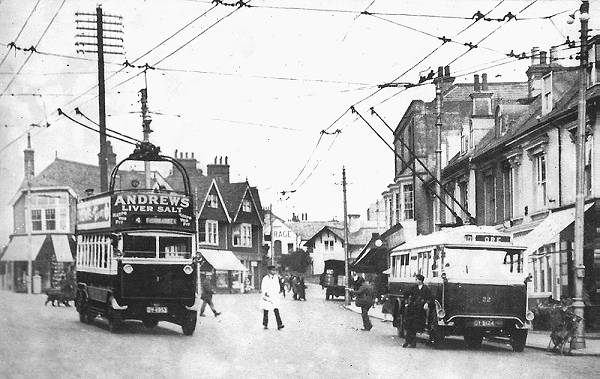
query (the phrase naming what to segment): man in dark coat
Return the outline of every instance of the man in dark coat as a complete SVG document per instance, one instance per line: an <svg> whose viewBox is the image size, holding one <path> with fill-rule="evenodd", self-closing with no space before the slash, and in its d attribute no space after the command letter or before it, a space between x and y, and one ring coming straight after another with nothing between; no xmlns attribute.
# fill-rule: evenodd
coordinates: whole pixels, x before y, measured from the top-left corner
<svg viewBox="0 0 600 379"><path fill-rule="evenodd" d="M371 283L371 279L370 278L362 283L360 287L356 293L356 299L355 304L361 308L361 312L363 324L363 331L369 331L372 327L368 314L369 309L373 306L374 302L374 290Z"/></svg>
<svg viewBox="0 0 600 379"><path fill-rule="evenodd" d="M203 276L201 280L201 298L203 302L200 309L200 316L204 317L204 311L207 304L208 304L214 314L215 317L219 316L221 313L216 310L212 301L212 299L214 292L210 279L205 276Z"/></svg>
<svg viewBox="0 0 600 379"><path fill-rule="evenodd" d="M419 274L415 277L417 282L408 292L404 312L405 318L406 340L403 347L416 347L416 332L419 330L423 330L427 322L429 315L429 305L433 298L431 292L427 286L423 284L424 279L423 275Z"/></svg>

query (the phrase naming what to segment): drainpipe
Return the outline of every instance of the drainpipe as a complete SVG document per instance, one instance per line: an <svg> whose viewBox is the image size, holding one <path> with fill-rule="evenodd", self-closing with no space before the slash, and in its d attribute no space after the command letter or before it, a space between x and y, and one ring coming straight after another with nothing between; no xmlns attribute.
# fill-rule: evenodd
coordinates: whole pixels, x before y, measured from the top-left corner
<svg viewBox="0 0 600 379"><path fill-rule="evenodd" d="M558 188L558 207L562 207L562 166L561 162L562 158L562 150L561 131L560 127L556 127L558 135L558 183L559 187Z"/></svg>

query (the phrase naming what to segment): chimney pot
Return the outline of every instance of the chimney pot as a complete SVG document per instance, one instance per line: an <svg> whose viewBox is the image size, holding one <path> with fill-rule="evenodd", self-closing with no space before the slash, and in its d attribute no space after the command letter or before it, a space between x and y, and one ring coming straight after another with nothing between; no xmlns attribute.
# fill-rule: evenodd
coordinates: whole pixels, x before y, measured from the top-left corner
<svg viewBox="0 0 600 379"><path fill-rule="evenodd" d="M191 153L191 158L194 159L195 159L194 156L194 152Z"/></svg>
<svg viewBox="0 0 600 379"><path fill-rule="evenodd" d="M217 163L217 156L215 156L214 161L215 166Z"/></svg>
<svg viewBox="0 0 600 379"><path fill-rule="evenodd" d="M443 67L441 66L439 66L438 69L438 78L442 78L444 75Z"/></svg>
<svg viewBox="0 0 600 379"><path fill-rule="evenodd" d="M539 64L539 47L532 47L531 52L531 65L534 65Z"/></svg>
<svg viewBox="0 0 600 379"><path fill-rule="evenodd" d="M228 156L225 156L225 165L228 165Z"/></svg>
<svg viewBox="0 0 600 379"><path fill-rule="evenodd" d="M541 51L540 54L540 64L546 64L547 62L546 63L547 52L545 51Z"/></svg>
<svg viewBox="0 0 600 379"><path fill-rule="evenodd" d="M474 90L478 92L479 90L480 92L480 85L479 78L479 74L474 74Z"/></svg>
<svg viewBox="0 0 600 379"><path fill-rule="evenodd" d="M444 75L445 77L449 77L450 75L450 69L449 65L447 66L445 66L444 69Z"/></svg>
<svg viewBox="0 0 600 379"><path fill-rule="evenodd" d="M185 152L185 159L188 159L188 152Z"/></svg>
<svg viewBox="0 0 600 379"><path fill-rule="evenodd" d="M487 91L488 90L487 73L483 73L482 76L482 89L483 91Z"/></svg>
<svg viewBox="0 0 600 379"><path fill-rule="evenodd" d="M178 153L178 149L175 149L174 157L177 158Z"/></svg>

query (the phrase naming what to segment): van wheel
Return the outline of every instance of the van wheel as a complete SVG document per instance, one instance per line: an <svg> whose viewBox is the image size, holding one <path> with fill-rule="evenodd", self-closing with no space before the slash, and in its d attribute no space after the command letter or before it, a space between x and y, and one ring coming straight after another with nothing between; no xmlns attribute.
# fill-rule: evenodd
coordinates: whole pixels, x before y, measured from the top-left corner
<svg viewBox="0 0 600 379"><path fill-rule="evenodd" d="M481 347L483 338L483 334L481 332L474 330L466 330L464 335L464 339L466 344L469 349L478 349Z"/></svg>
<svg viewBox="0 0 600 379"><path fill-rule="evenodd" d="M182 331L184 335L189 336L193 335L194 332L196 327L197 315L195 311L190 311L185 317L184 321L182 325Z"/></svg>
<svg viewBox="0 0 600 379"><path fill-rule="evenodd" d="M523 352L526 342L528 331L524 329L517 329L512 332L510 338L510 342L514 352Z"/></svg>

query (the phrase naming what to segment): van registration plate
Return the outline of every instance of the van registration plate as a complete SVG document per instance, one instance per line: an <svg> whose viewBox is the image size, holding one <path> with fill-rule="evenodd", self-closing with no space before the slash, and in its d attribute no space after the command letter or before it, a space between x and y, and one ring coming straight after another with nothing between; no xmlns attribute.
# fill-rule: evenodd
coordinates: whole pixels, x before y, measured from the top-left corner
<svg viewBox="0 0 600 379"><path fill-rule="evenodd" d="M147 314L148 313L168 313L168 309L167 307L159 306L148 306L150 307L146 307Z"/></svg>
<svg viewBox="0 0 600 379"><path fill-rule="evenodd" d="M469 326L476 327L502 327L504 324L503 320L493 319L476 319L468 322Z"/></svg>

